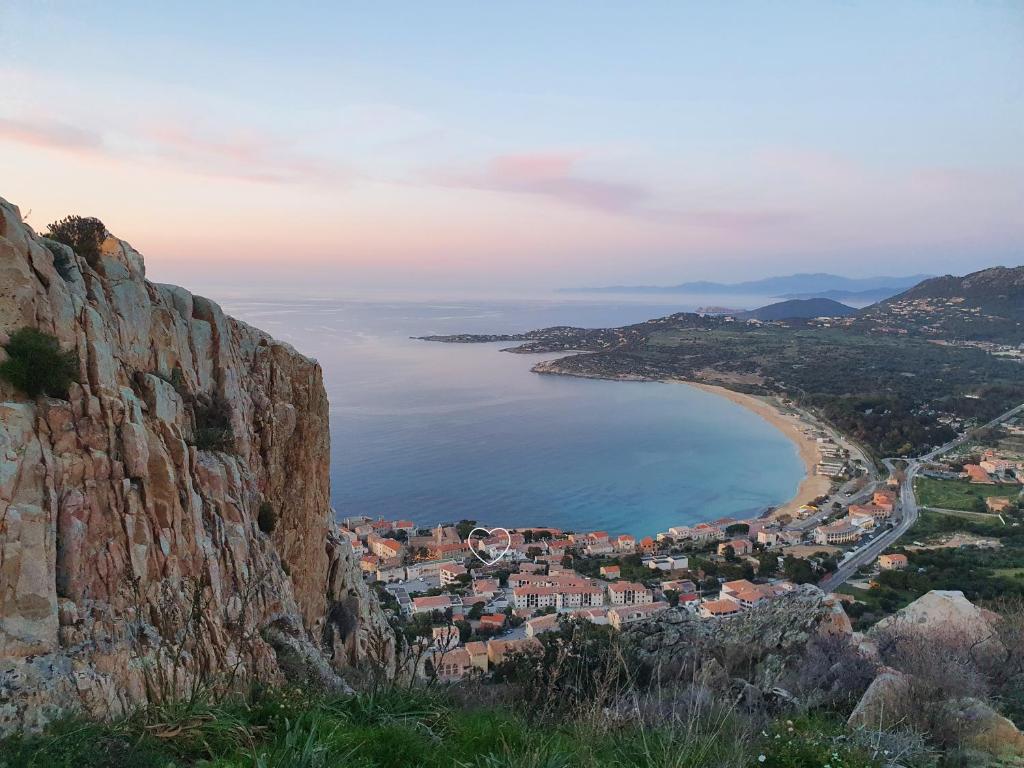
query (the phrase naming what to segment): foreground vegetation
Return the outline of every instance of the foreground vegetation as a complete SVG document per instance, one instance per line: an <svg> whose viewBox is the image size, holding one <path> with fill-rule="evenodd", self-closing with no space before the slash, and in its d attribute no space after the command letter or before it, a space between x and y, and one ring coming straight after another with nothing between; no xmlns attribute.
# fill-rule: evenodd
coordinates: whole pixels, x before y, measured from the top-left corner
<svg viewBox="0 0 1024 768"><path fill-rule="evenodd" d="M627 717L619 722L572 720L559 724L538 724L511 710L472 698L481 687L440 692L395 690L344 697L314 696L295 691L253 693L249 698L212 706L158 708L109 725L67 720L40 737L16 738L0 744L0 766L43 768L170 768L180 766L298 768L341 766L348 768L463 767L496 768L518 766L543 768L663 766L672 768L824 766L862 768L882 765L883 751L866 739L861 742L843 735L837 723L809 717L774 722L759 731L729 714L714 714L653 727Z"/></svg>

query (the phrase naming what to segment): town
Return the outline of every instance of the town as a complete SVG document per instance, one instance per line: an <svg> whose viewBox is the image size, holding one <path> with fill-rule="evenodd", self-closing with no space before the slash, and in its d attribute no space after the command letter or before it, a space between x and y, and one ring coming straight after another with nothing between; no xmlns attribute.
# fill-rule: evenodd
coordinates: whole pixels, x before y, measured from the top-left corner
<svg viewBox="0 0 1024 768"><path fill-rule="evenodd" d="M448 682L491 672L512 654L540 650L539 635L560 630L566 621L581 620L617 630L671 608L680 608L709 621L740 613L793 590L797 584L815 583L832 592L836 601L848 603L854 598L838 591L846 580L907 568L908 558L890 547L918 516L916 500L906 507L899 489L906 482L918 490L924 481L972 484L991 489L985 498L988 511L994 514L1019 509L1024 463L1019 455L989 448L972 455L976 442L946 446L941 461L937 450L921 468L921 477L908 477L905 466L892 466L885 480L825 431L807 423L806 436L817 441L819 461L814 473L830 478L830 493L800 508L792 515L769 511L760 517L741 519L726 518L675 527L642 538L605 531L574 532L545 527L498 529L488 537L470 538L478 522L471 519L419 529L413 521L345 517L340 530L356 552L363 575L418 655L417 674ZM1019 437L1022 429L1012 421L1001 428L1009 437Z"/></svg>

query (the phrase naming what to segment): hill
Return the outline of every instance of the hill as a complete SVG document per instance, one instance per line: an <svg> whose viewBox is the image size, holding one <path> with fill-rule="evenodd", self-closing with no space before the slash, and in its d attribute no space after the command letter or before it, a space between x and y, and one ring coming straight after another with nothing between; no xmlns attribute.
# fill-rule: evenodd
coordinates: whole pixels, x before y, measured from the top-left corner
<svg viewBox="0 0 1024 768"><path fill-rule="evenodd" d="M735 283L725 283L705 281L687 282L669 286L612 286L571 289L562 289L567 292L727 294L775 296L787 298L808 298L821 297L825 292L838 291L854 293L865 291L883 291L891 295L918 283L930 275L916 275L900 277L882 276L863 278L852 278L826 273L803 273L785 276L778 276Z"/></svg>
<svg viewBox="0 0 1024 768"><path fill-rule="evenodd" d="M949 275L928 279L895 296L865 308L858 315L858 326L874 332L918 335L953 341L983 341L1015 345L1024 342L1024 266L1012 267L992 267L960 277Z"/></svg>
<svg viewBox="0 0 1024 768"><path fill-rule="evenodd" d="M751 311L738 314L740 318L758 320L765 322L794 319L809 319L823 317L848 317L856 314L857 310L834 300L823 298L811 298L807 299L793 299L768 305Z"/></svg>
<svg viewBox="0 0 1024 768"><path fill-rule="evenodd" d="M855 303L863 305L880 302L901 292L903 287L884 287L864 290L833 289L822 291L814 291L799 293L785 294L780 298L791 299L826 298L841 301Z"/></svg>

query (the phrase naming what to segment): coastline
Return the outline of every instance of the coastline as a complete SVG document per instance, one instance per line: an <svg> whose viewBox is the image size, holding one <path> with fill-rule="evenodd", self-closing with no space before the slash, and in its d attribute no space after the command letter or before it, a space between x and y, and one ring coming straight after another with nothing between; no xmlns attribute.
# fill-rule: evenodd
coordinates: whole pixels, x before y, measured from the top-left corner
<svg viewBox="0 0 1024 768"><path fill-rule="evenodd" d="M807 422L797 416L785 413L765 399L757 396L738 392L716 385L679 380L674 380L723 397L755 413L780 431L796 445L799 457L805 466L805 475L792 498L771 512L772 518L786 513L795 518L797 509L818 497L827 494L831 486L830 478L816 474L816 467L821 458L817 442L805 433Z"/></svg>

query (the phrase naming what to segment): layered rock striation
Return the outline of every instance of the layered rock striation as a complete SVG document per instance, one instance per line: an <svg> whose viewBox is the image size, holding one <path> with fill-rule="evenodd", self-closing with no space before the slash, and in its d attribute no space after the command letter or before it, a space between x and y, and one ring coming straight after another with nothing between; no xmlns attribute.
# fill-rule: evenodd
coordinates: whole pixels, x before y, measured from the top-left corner
<svg viewBox="0 0 1024 768"><path fill-rule="evenodd" d="M328 404L319 365L260 331L225 315L217 304L178 287L147 282L141 254L111 235L88 262L64 245L39 237L23 222L16 207L0 199L0 340L25 325L56 336L63 348L76 351L80 372L66 399L30 398L0 380L0 730L38 727L59 714L77 710L92 716L116 716L145 701L256 680L315 674L321 684L343 685L333 674L367 660L386 663L391 649L385 617L363 584L350 546L335 535L329 500ZM201 439L200 404L218 403L229 426L215 451Z"/></svg>

